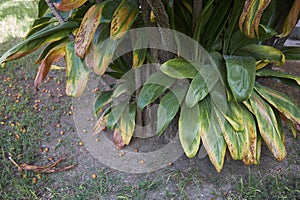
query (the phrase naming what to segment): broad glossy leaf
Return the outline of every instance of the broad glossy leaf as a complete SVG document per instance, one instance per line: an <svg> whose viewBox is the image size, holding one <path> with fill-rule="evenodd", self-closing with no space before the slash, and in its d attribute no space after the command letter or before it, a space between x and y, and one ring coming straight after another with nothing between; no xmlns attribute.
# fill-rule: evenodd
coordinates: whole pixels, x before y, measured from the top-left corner
<svg viewBox="0 0 300 200"><path fill-rule="evenodd" d="M54 3L54 5L56 8L57 9L63 11L71 10L79 7L83 5L87 0L60 0L62 1L58 3Z"/></svg>
<svg viewBox="0 0 300 200"><path fill-rule="evenodd" d="M199 149L200 145L200 121L199 108L198 104L191 108L188 107L183 104L182 103L180 115L178 123L179 134L179 138L184 151L186 155L190 158L194 157L197 153Z"/></svg>
<svg viewBox="0 0 300 200"><path fill-rule="evenodd" d="M174 118L178 111L182 101L186 93L187 89L187 85L183 85L181 86L176 86L169 91L165 96L163 96L158 107L157 114L157 127L156 134L159 136L163 133Z"/></svg>
<svg viewBox="0 0 300 200"><path fill-rule="evenodd" d="M279 50L271 46L255 44L251 44L238 49L240 50L236 52L236 54L244 56L250 56L262 61L266 63L271 63L277 65L281 65L285 63L285 55Z"/></svg>
<svg viewBox="0 0 300 200"><path fill-rule="evenodd" d="M287 83L287 84L292 86L297 87L299 88L300 84L300 77L295 75L289 74L285 72L277 70L276 70L263 69L256 72L257 76L268 77L273 77L278 78L282 80L282 82Z"/></svg>
<svg viewBox="0 0 300 200"><path fill-rule="evenodd" d="M95 115L98 115L101 111L103 107L112 101L111 95L112 97L112 91L101 91L99 95L97 96L95 101L94 103L94 107L93 111Z"/></svg>
<svg viewBox="0 0 300 200"><path fill-rule="evenodd" d="M150 76L149 78L144 84L139 96L137 106L138 104L138 108L142 109L154 101L159 97L174 83L175 79L171 78L159 71Z"/></svg>
<svg viewBox="0 0 300 200"><path fill-rule="evenodd" d="M219 125L224 138L227 144L227 146L231 155L231 157L235 160L242 160L246 155L249 145L248 137L248 132L244 130L240 131L236 131L231 125L225 118L221 112L216 109L215 110L218 120Z"/></svg>
<svg viewBox="0 0 300 200"><path fill-rule="evenodd" d="M247 149L245 157L243 159L243 163L247 165L256 164L257 164L257 159L260 159L257 157L257 153L258 149L257 148L259 144L258 143L258 139L255 119L254 118L251 112L245 107L241 105L242 113L244 117L244 120L245 132L247 135L248 136L247 141Z"/></svg>
<svg viewBox="0 0 300 200"><path fill-rule="evenodd" d="M281 51L284 53L286 60L300 60L300 47L286 47Z"/></svg>
<svg viewBox="0 0 300 200"><path fill-rule="evenodd" d="M253 92L250 99L250 103L255 115L260 134L270 150L276 159L280 161L284 159L286 155L286 150L283 142L282 141L282 133L279 131L275 114L274 113L271 106L266 102L254 91Z"/></svg>
<svg viewBox="0 0 300 200"><path fill-rule="evenodd" d="M298 106L293 102L284 94L275 90L262 86L257 83L255 86L255 90L267 101L289 119L299 124L300 124L300 110Z"/></svg>
<svg viewBox="0 0 300 200"><path fill-rule="evenodd" d="M122 139L125 145L127 145L129 144L134 132L135 128L135 124L136 108L136 104L129 104L125 109L120 119L120 127Z"/></svg>
<svg viewBox="0 0 300 200"><path fill-rule="evenodd" d="M248 99L250 96L254 87L256 67L255 59L252 57L230 56L224 56L225 60L226 60L227 78L231 91L236 101L240 102Z"/></svg>
<svg viewBox="0 0 300 200"><path fill-rule="evenodd" d="M129 98L125 98L124 100L118 103L114 103L114 101L113 100L111 111L108 115L107 122L107 126L109 129L113 129L113 127L115 127L119 120L120 120L121 116L128 105L129 103Z"/></svg>
<svg viewBox="0 0 300 200"><path fill-rule="evenodd" d="M65 24L56 26L45 30L42 30L32 35L24 41L13 47L3 54L1 58L0 59L0 64L12 60L25 56L43 46L46 44L60 40L66 37L72 31L77 27L78 27L78 23L77 22L73 22L69 21L71 22L66 22Z"/></svg>
<svg viewBox="0 0 300 200"><path fill-rule="evenodd" d="M170 77L180 79L190 78L194 78L198 72L196 68L190 63L184 60L179 58L174 58L176 59L171 59L161 65L160 69L162 72Z"/></svg>
<svg viewBox="0 0 300 200"><path fill-rule="evenodd" d="M200 125L199 128L201 139L204 146L212 163L215 167L218 172L220 172L223 166L226 149L226 143L221 132L220 126L219 125L216 119L217 119L216 114L214 110L213 104L212 104L209 96L208 96L199 102Z"/></svg>
<svg viewBox="0 0 300 200"><path fill-rule="evenodd" d="M283 28L283 32L277 37L287 37L293 30L299 19L300 9L300 2L299 0L295 0L293 5L284 23Z"/></svg>
<svg viewBox="0 0 300 200"><path fill-rule="evenodd" d="M117 39L121 38L131 26L134 22L139 13L138 3L137 0L122 0L122 1L115 11L112 20L111 25L111 29L110 34L112 38Z"/></svg>
<svg viewBox="0 0 300 200"><path fill-rule="evenodd" d="M66 53L65 57L66 65L66 94L70 96L77 97L81 96L86 86L88 79L89 71L84 64L80 58L76 55L73 43L67 46L66 47Z"/></svg>
<svg viewBox="0 0 300 200"><path fill-rule="evenodd" d="M39 84L45 79L51 68L52 64L61 58L65 55L65 46L61 46L63 47L52 49L54 50L50 51L44 59L39 67L39 69L34 82L34 87L37 88L38 88Z"/></svg>
<svg viewBox="0 0 300 200"><path fill-rule="evenodd" d="M245 2L243 11L240 17L239 23L239 27L241 31L243 31L246 36L251 38L255 38L258 34L258 29L263 12L265 9L269 4L271 0L246 0Z"/></svg>
<svg viewBox="0 0 300 200"><path fill-rule="evenodd" d="M205 65L198 69L198 73L196 75L192 80L188 91L187 94L185 102L186 106L191 107L192 107L204 98L206 97L206 96L212 89L219 80L220 79L215 69L210 66Z"/></svg>
<svg viewBox="0 0 300 200"><path fill-rule="evenodd" d="M100 19L104 4L98 4L91 6L85 15L77 32L75 39L75 48L76 52L79 57L83 58L93 38L98 26L100 23Z"/></svg>
<svg viewBox="0 0 300 200"><path fill-rule="evenodd" d="M127 95L131 95L135 90L135 89L134 85L130 84L130 82L121 82L123 83L119 83L114 90L112 96L114 98L116 98L124 94Z"/></svg>
<svg viewBox="0 0 300 200"><path fill-rule="evenodd" d="M111 22L115 11L119 5L121 1L122 0L106 0L108 1L104 1L101 3L105 4L103 10L102 9L101 20L100 18L101 23L109 23Z"/></svg>

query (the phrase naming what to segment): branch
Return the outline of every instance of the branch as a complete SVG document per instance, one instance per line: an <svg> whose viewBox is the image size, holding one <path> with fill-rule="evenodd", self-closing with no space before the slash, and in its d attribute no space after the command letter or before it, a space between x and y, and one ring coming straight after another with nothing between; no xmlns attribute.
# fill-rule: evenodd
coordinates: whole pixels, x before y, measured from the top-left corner
<svg viewBox="0 0 300 200"><path fill-rule="evenodd" d="M58 11L55 7L53 3L54 2L52 2L49 0L45 0L45 1L47 4L49 8L54 15L57 20L58 20L60 24L64 24L65 22L63 18L58 12ZM70 40L71 40L73 43L75 39L73 34L71 33L68 34Z"/></svg>

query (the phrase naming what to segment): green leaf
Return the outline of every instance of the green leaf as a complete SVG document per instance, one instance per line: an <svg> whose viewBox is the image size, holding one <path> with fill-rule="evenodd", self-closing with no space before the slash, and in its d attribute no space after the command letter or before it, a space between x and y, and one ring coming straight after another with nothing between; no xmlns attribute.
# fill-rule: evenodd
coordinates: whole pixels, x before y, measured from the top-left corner
<svg viewBox="0 0 300 200"><path fill-rule="evenodd" d="M289 97L282 93L277 91L263 86L256 83L255 86L255 90L267 101L289 119L299 124L300 124L300 110L298 106L296 104L289 100Z"/></svg>
<svg viewBox="0 0 300 200"><path fill-rule="evenodd" d="M255 59L251 57L229 56L224 56L225 60L226 60L227 78L231 91L236 101L240 102L248 99L250 96L252 92L254 86L255 78L256 66Z"/></svg>
<svg viewBox="0 0 300 200"><path fill-rule="evenodd" d="M258 147L258 138L256 126L256 122L251 112L245 107L241 105L242 113L244 118L244 120L245 134L249 137L245 140L247 140L247 149L246 154L243 159L243 163L249 165L254 164L258 164L259 160L259 156L257 155Z"/></svg>
<svg viewBox="0 0 300 200"><path fill-rule="evenodd" d="M194 157L197 153L199 149L200 145L200 130L199 125L200 127L200 121L199 108L198 104L191 108L189 108L183 104L182 103L181 110L178 124L179 134L179 138L184 151L186 155L190 158Z"/></svg>
<svg viewBox="0 0 300 200"><path fill-rule="evenodd" d="M261 60L266 63L271 63L277 65L281 65L285 63L285 56L280 50L275 48L271 46L256 44L251 44L238 49L240 50L236 52L237 55L246 56L250 56L256 58L256 60Z"/></svg>
<svg viewBox="0 0 300 200"><path fill-rule="evenodd" d="M71 21L58 26L52 27L47 28L46 30L44 29L32 35L28 38L22 42L13 47L3 54L1 58L0 59L0 64L12 60L25 56L43 46L46 44L60 40L64 38L77 27L78 27L78 23L76 22L71 22Z"/></svg>
<svg viewBox="0 0 300 200"><path fill-rule="evenodd" d="M40 0L38 4L38 16L39 18L43 16L45 14L49 7L48 6L46 2L44 1L46 0Z"/></svg>
<svg viewBox="0 0 300 200"><path fill-rule="evenodd" d="M48 26L50 27L54 27L54 23L58 21L54 18L46 17L41 17L43 18L39 18L35 20L32 26L28 32L27 33L25 37L26 38L27 38L36 33L43 30L44 29Z"/></svg>
<svg viewBox="0 0 300 200"><path fill-rule="evenodd" d="M184 60L179 58L174 58L176 59L171 59L161 65L160 70L164 73L170 77L180 79L190 78L194 78L195 76L198 72L196 68L190 63Z"/></svg>
<svg viewBox="0 0 300 200"><path fill-rule="evenodd" d="M220 172L223 166L226 149L226 143L221 132L220 126L219 125L216 119L217 119L216 114L214 111L214 109L213 105L209 96L208 96L199 102L200 118L200 123L199 129L202 142L207 152L210 159L210 160L215 167L218 172Z"/></svg>
<svg viewBox="0 0 300 200"><path fill-rule="evenodd" d="M120 127L122 139L125 145L127 145L129 144L134 132L135 128L135 124L136 108L136 104L129 104L125 109L120 119Z"/></svg>
<svg viewBox="0 0 300 200"><path fill-rule="evenodd" d="M142 66L145 60L147 51L148 50L143 47L147 46L148 42L147 35L146 31L142 31L136 30L136 31L131 33L132 35L132 39L133 57L132 67L134 68ZM135 32L138 31L138 33Z"/></svg>
<svg viewBox="0 0 300 200"><path fill-rule="evenodd" d="M282 82L294 87L299 88L300 84L300 77L295 75L289 74L282 71L277 70L261 69L262 70L258 70L256 73L257 76L266 77L276 77L274 78Z"/></svg>
<svg viewBox="0 0 300 200"><path fill-rule="evenodd" d="M227 145L228 148L232 158L235 160L242 160L246 155L248 148L249 144L248 137L248 132L245 131L245 129L241 131L236 131L231 125L225 118L221 112L216 109L215 110L220 128Z"/></svg>
<svg viewBox="0 0 300 200"><path fill-rule="evenodd" d="M93 38L98 26L100 23L100 19L104 4L97 4L92 6L91 6L84 16L84 17L81 22L80 26L78 30L74 41L75 45L76 52L79 57L83 58Z"/></svg>
<svg viewBox="0 0 300 200"><path fill-rule="evenodd" d="M129 99L127 96L126 98L121 101L121 102L116 103L115 104L113 100L111 111L108 115L107 122L107 126L109 129L113 129L116 125L117 124L129 103Z"/></svg>
<svg viewBox="0 0 300 200"><path fill-rule="evenodd" d="M139 96L137 106L138 104L138 108L142 109L154 101L159 97L173 84L175 80L172 78L171 78L159 71L150 76L148 80L145 83L141 91Z"/></svg>
<svg viewBox="0 0 300 200"><path fill-rule="evenodd" d="M271 106L266 102L254 91L253 92L250 99L250 103L256 118L257 123L261 136L276 159L280 161L284 159L286 155L286 150L283 142L282 141L282 133L280 133L277 123L276 117L273 111Z"/></svg>
<svg viewBox="0 0 300 200"><path fill-rule="evenodd" d="M112 101L111 95L112 97L112 91L101 91L99 95L97 96L95 101L94 104L94 109L93 111L95 115L98 115L100 111L101 112L103 107Z"/></svg>
<svg viewBox="0 0 300 200"><path fill-rule="evenodd" d="M185 103L187 107L192 107L204 98L206 97L206 96L212 89L219 80L220 79L216 70L210 66L205 65L198 69L198 72L194 78L193 78L186 97Z"/></svg>
<svg viewBox="0 0 300 200"><path fill-rule="evenodd" d="M103 23L109 23L111 22L115 11L119 5L121 1L122 0L107 0L109 1L105 1L101 3L105 4L103 9L102 12L100 22Z"/></svg>
<svg viewBox="0 0 300 200"><path fill-rule="evenodd" d="M70 96L77 97L81 96L86 86L88 79L89 71L85 66L81 59L76 55L73 42L70 45L66 46L66 53L65 57L66 63L66 94Z"/></svg>
<svg viewBox="0 0 300 200"><path fill-rule="evenodd" d="M157 114L157 127L156 134L159 136L163 133L174 118L178 111L185 94L186 94L187 89L187 85L183 85L181 86L176 86L169 91L165 96L163 96L158 107Z"/></svg>
<svg viewBox="0 0 300 200"><path fill-rule="evenodd" d="M300 60L300 47L283 47L285 48L281 51L284 53L286 60Z"/></svg>
<svg viewBox="0 0 300 200"><path fill-rule="evenodd" d="M113 16L111 24L111 29L110 34L113 39L118 39L124 36L124 35L134 22L139 13L139 9L137 0L123 0L120 4L116 9Z"/></svg>

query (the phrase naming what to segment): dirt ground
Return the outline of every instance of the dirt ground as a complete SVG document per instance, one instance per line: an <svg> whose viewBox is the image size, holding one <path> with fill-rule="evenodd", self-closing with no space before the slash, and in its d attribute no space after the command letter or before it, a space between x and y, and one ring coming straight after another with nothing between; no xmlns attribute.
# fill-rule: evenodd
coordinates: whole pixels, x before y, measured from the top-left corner
<svg viewBox="0 0 300 200"><path fill-rule="evenodd" d="M193 199L222 199L231 193L235 184L242 178L246 178L250 175L274 175L288 173L292 172L291 178L299 182L300 176L300 152L299 139L294 139L291 132L286 129L286 143L288 155L284 161L280 162L276 161L264 144L262 148L261 161L259 165L253 166L245 166L242 162L232 160L227 156L221 173L217 173L207 156L203 157L203 152L194 158L189 160L185 155L180 156L172 165L152 172L139 174L135 173L121 172L105 165L97 159L99 157L95 153L91 154L88 149L92 152L96 146L90 146L93 144L86 144L84 134L90 134L91 126L88 124L75 124L76 112L73 107L70 111L61 116L60 121L46 125L48 131L52 133L46 136L42 146L49 148L49 152L41 155L45 158L38 164L44 164L48 162L47 158L52 157L57 158L62 155L67 154L67 162L77 164L74 169L61 173L53 174L48 177L53 180L52 188L57 188L66 195L74 195L74 188L66 186L62 187L64 185L71 185L74 180L83 184L93 179L92 174L102 171L113 177L122 177L121 180L130 185L135 185L142 181L152 181L164 177L165 182L164 189L160 188L153 190L147 191L146 199L166 199L165 191L171 193L178 193L178 182L168 181L168 179L174 180L174 174L181 173L181 178L185 177L185 172L195 174L187 182L184 186L184 196ZM56 74L51 74L47 84L41 86L42 90L59 90L62 95L61 97L49 98L40 91L42 101L45 102L52 100L72 104L72 99L63 94L64 83L57 84L55 78ZM267 84L275 87L290 95L300 106L300 92L287 86L278 85L276 82L268 81ZM132 146L126 147L130 150L139 147L141 151L150 151L159 148L155 145L159 139L156 138L143 143L133 142ZM300 63L294 62L290 62L280 68L293 74L300 75ZM122 184L119 183L114 186L115 188L102 199L117 199L118 194L113 191L119 191ZM44 190L43 199L49 199L52 195L50 191ZM90 118L88 123L93 124L92 118ZM129 163L130 164L138 165L142 163ZM90 116L91 112L86 114ZM65 132L62 135L61 131Z"/></svg>

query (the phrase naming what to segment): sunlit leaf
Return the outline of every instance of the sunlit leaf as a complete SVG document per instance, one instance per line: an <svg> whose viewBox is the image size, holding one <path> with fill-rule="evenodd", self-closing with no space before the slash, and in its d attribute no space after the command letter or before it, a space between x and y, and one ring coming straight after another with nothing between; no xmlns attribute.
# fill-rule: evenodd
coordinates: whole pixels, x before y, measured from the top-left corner
<svg viewBox="0 0 300 200"><path fill-rule="evenodd" d="M78 23L77 22L73 22L69 21L71 22L67 22L62 25L54 26L56 27L51 27L45 30L42 30L32 35L24 41L18 44L10 49L4 53L0 59L0 65L1 63L20 58L28 54L49 43L57 41L67 37L68 34L77 27L78 27Z"/></svg>
<svg viewBox="0 0 300 200"><path fill-rule="evenodd" d="M122 37L131 26L134 22L139 13L138 3L137 0L122 0L122 1L114 13L111 24L111 29L110 33L111 35L114 39L118 39Z"/></svg>
<svg viewBox="0 0 300 200"><path fill-rule="evenodd" d="M265 102L254 90L250 99L250 103L255 115L260 134L267 145L269 149L277 160L279 160L279 161L284 159L286 155L286 150L283 142L282 141L282 133L280 133L277 123L276 117L273 111L271 106L266 102Z"/></svg>
<svg viewBox="0 0 300 200"><path fill-rule="evenodd" d="M284 53L286 60L300 60L300 47L284 47L282 51Z"/></svg>
<svg viewBox="0 0 300 200"><path fill-rule="evenodd" d="M66 94L70 96L77 97L81 96L86 86L88 79L89 72L88 68L84 65L83 61L76 55L74 48L74 44L71 44L66 47L66 53L65 57L66 63Z"/></svg>
<svg viewBox="0 0 300 200"><path fill-rule="evenodd" d="M256 66L255 59L252 57L230 56L224 56L225 60L226 60L227 78L231 91L235 99L239 102L246 100L249 98L252 92L254 86L255 78Z"/></svg>
<svg viewBox="0 0 300 200"><path fill-rule="evenodd" d="M34 82L34 87L37 88L38 88L39 84L44 80L51 69L52 62L53 63L57 61L65 55L65 46L61 46L63 47L52 49L54 50L50 51L44 59L39 67L39 69Z"/></svg>
<svg viewBox="0 0 300 200"><path fill-rule="evenodd" d="M100 19L102 11L104 4L98 4L91 6L87 12L86 13L77 32L75 39L75 49L78 56L82 58L85 54L93 38L98 26L100 23Z"/></svg>

